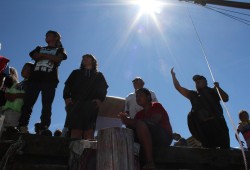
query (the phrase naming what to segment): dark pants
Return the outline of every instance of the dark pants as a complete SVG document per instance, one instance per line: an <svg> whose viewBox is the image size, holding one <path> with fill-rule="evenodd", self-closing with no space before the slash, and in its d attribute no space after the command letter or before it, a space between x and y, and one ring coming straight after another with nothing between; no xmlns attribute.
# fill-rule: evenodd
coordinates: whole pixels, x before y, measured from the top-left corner
<svg viewBox="0 0 250 170"><path fill-rule="evenodd" d="M51 122L51 113L52 105L55 95L56 87L54 84L48 83L42 83L30 82L28 83L27 84L27 89L25 93L24 100L24 104L21 111L21 116L19 120L19 126L27 126L31 115L34 104L35 104L40 93L41 91L42 104L42 108L41 115L40 120L41 118L41 125L42 127L47 126L49 127Z"/></svg>
<svg viewBox="0 0 250 170"><path fill-rule="evenodd" d="M229 131L227 125L223 116L212 119L205 121L198 120L197 117L189 113L188 118L188 126L191 133L193 137L194 137L201 142L203 147L212 148L220 147L221 148L225 149L230 148L230 144Z"/></svg>

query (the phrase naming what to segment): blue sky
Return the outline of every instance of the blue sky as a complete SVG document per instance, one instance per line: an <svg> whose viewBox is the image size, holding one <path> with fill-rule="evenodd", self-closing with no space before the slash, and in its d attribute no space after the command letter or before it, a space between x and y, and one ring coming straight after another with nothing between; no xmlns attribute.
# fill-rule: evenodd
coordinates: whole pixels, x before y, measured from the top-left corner
<svg viewBox="0 0 250 170"><path fill-rule="evenodd" d="M135 76L141 76L146 82L145 86L155 92L158 99L163 105L169 114L173 130L188 138L190 134L187 125L187 114L191 108L190 102L176 91L172 83L170 69L175 66L175 71L181 85L189 89L195 88L192 78L193 74L201 74L207 77L209 86L212 86L213 82L201 49L195 30L196 29L205 49L215 79L230 96L230 101L226 104L235 124L238 125L238 111L244 109L250 112L249 98L250 94L249 88L250 40L250 29L249 25L234 20L222 14L200 6L184 2L169 0L164 1L164 5L159 12L155 13L154 17L144 14L138 17L140 9L138 5L134 5L125 0L87 0L83 1L75 0L71 2L66 0L48 0L40 1L26 0L22 1L14 0L0 1L0 42L2 46L0 54L10 59L10 65L16 68L19 74L24 63L31 61L28 53L39 45L45 45L45 33L49 30L55 30L61 33L63 45L67 51L68 59L62 63L59 69L59 77L60 81L54 102L51 129L63 127L65 117L64 104L62 96L65 81L73 69L79 68L82 54L90 53L95 55L99 64L99 69L105 76L109 85L108 96L126 97L133 89L131 81ZM39 121L41 109L41 102L40 97L34 107L29 127L32 131L34 123ZM230 132L231 146L238 148L238 144L234 137L234 130L226 112L224 112ZM248 15L230 14L249 20L250 11L241 9L221 7L221 8L247 14Z"/></svg>

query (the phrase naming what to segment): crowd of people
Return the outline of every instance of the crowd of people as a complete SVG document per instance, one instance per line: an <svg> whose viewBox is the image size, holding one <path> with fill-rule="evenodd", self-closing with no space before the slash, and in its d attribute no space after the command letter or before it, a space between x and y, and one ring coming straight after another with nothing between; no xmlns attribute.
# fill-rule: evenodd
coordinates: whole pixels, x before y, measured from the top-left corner
<svg viewBox="0 0 250 170"><path fill-rule="evenodd" d="M58 32L49 30L46 34L46 46L39 46L29 53L30 56L34 63L28 62L24 64L21 73L23 80L19 82L17 70L8 65L9 60L3 57L0 58L0 104L1 108L0 113L5 116L4 125L4 130L15 127L21 133L28 133L28 126L34 104L37 102L37 98L41 93L42 103L40 122L35 124L35 133L39 135L70 137L76 139L95 139L94 135L98 111L107 94L108 85L103 74L98 71L98 63L95 57L91 54L83 54L79 69L73 70L67 79L64 86L63 95L65 103L66 116L63 130L57 129L53 135L49 128L51 122L52 106L58 83L58 70L61 62L67 59L67 54L61 43L61 36ZM119 113L120 118L127 128L134 129L135 138L141 145L145 154L146 163L143 169L152 169L155 167L151 149L155 146L170 146L173 140L176 140L174 146L187 146L187 141L178 134L173 132L170 119L167 112L158 100L154 92L144 87L145 83L141 77L136 77L132 80L134 92L129 94L126 98L124 111ZM181 86L177 79L173 67L171 73L174 86L178 92L191 102L191 109L187 117L188 125L190 132L194 138L201 142L202 146L208 148L217 148L226 149L230 148L230 144L229 131L223 114L223 110L220 103L221 98L225 102L229 101L229 96L220 86L218 82L214 82L214 87L208 87L206 78L201 75L194 75L193 78L196 88L195 90L189 90ZM237 132L242 133L246 142L248 149L250 149L250 122L248 112L243 110L238 113L240 121Z"/></svg>

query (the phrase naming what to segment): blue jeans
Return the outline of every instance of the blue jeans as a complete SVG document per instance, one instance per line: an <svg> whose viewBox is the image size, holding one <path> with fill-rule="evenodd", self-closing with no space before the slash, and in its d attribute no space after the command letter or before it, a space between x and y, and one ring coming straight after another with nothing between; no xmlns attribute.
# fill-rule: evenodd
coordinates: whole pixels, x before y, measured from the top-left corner
<svg viewBox="0 0 250 170"><path fill-rule="evenodd" d="M19 120L19 126L27 126L29 123L30 118L34 104L35 104L40 93L41 91L42 105L42 109L40 118L42 127L46 126L49 127L51 122L51 114L52 105L55 95L56 87L55 85L48 82L42 82L44 83L38 82L28 82L27 85L27 87L24 98L24 104L21 111L21 116Z"/></svg>

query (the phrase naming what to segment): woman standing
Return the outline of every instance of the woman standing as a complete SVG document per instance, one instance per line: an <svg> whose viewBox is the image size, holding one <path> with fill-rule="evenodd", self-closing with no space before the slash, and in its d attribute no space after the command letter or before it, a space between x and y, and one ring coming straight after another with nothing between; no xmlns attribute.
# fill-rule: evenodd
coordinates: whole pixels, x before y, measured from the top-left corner
<svg viewBox="0 0 250 170"><path fill-rule="evenodd" d="M97 66L98 66L96 58L90 54L85 54L82 58L82 63L81 61L80 69L74 70L70 75L66 81L65 84L63 95L65 102L67 113L67 115L65 123L65 127L68 127L71 133L71 138L84 139L94 139L94 134L97 116L101 103L105 99L107 92L108 85L102 73L97 71Z"/></svg>

